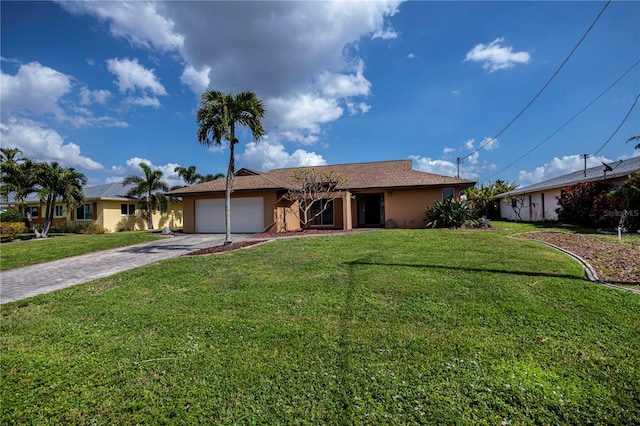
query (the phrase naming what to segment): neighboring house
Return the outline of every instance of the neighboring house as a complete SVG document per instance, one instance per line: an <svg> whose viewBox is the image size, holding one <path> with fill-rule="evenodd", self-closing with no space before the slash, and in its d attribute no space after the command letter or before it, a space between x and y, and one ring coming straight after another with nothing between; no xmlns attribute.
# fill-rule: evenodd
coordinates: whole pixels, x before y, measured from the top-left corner
<svg viewBox="0 0 640 426"><path fill-rule="evenodd" d="M500 202L500 213L502 218L509 220L535 221L552 220L559 220L556 210L559 206L557 199L565 188L573 184L585 182L605 181L615 186L621 186L633 172L640 170L640 156L629 159L619 161L608 165L611 170L607 170L605 165L594 167L560 176L506 193L501 194L496 197Z"/></svg>
<svg viewBox="0 0 640 426"><path fill-rule="evenodd" d="M136 198L126 197L127 192L132 189L134 185L124 186L120 183L114 183L95 186L84 187L83 191L85 198L85 203L69 212L61 201L56 204L52 226L63 226L72 222L81 223L90 223L94 222L100 226L107 232L115 232L125 230L147 229L147 224L138 207L138 202ZM182 207L181 202L171 201L167 212L155 211L153 216L154 228L159 229L165 226L172 228L182 226ZM44 211L36 194L31 194L25 201L24 206L13 199L10 204L21 212L26 218L26 212L30 210L34 224L44 224Z"/></svg>
<svg viewBox="0 0 640 426"><path fill-rule="evenodd" d="M425 209L444 199L459 197L461 191L475 184L473 181L412 170L410 160L391 161L308 167L322 171L330 170L345 179L345 183L338 186L337 197L325 212L314 220L313 228L348 230L357 227L378 227L423 228L425 224ZM294 171L299 168L274 169L268 172L259 172L247 169L240 169L234 177L231 199L231 231L235 233L278 232L301 229L301 225L295 213L297 206L285 198L287 190L293 186L292 178ZM184 231L188 233L225 233L225 179L219 179L170 191L166 195L182 197L184 212Z"/></svg>

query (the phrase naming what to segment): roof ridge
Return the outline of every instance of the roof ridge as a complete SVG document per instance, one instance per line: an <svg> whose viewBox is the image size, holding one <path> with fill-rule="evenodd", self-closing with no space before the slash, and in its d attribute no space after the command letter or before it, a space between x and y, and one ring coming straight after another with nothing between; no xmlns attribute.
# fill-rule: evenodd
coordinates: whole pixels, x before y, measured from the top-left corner
<svg viewBox="0 0 640 426"><path fill-rule="evenodd" d="M329 164L309 166L300 166L280 168L270 169L267 173L274 171L287 170L293 170L303 168L328 167L346 166L359 165L367 165L387 163L401 163L407 162L411 164L413 160L409 159L399 159L397 160L385 160L369 162L355 162L347 163Z"/></svg>

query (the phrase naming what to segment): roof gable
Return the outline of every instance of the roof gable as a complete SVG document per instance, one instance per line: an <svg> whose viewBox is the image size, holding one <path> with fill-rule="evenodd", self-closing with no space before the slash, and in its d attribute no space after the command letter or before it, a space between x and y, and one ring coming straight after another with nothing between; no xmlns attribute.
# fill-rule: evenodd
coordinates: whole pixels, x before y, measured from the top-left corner
<svg viewBox="0 0 640 426"><path fill-rule="evenodd" d="M256 174L244 172L249 169L241 169L242 173L235 176L233 182L233 191L262 190L285 190L295 185L292 180L293 172L298 169L316 169L322 171L331 171L345 179L345 183L339 186L338 189L359 190L366 189L401 188L452 185L461 185L472 186L475 182L464 179L451 177L413 170L411 160L395 160L389 161L300 167L276 169L263 173L251 171ZM170 191L168 194L175 195L220 192L225 190L226 184L225 180L220 179Z"/></svg>

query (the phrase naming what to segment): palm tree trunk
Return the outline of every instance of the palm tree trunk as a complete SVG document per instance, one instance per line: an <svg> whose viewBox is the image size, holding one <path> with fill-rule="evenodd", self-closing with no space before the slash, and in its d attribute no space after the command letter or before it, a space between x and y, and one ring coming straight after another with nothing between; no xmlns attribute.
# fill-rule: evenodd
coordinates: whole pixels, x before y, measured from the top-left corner
<svg viewBox="0 0 640 426"><path fill-rule="evenodd" d="M224 246L232 245L231 236L231 191L232 181L235 170L235 162L234 153L235 137L230 142L230 158L228 170L226 178L225 201L225 220L226 236Z"/></svg>

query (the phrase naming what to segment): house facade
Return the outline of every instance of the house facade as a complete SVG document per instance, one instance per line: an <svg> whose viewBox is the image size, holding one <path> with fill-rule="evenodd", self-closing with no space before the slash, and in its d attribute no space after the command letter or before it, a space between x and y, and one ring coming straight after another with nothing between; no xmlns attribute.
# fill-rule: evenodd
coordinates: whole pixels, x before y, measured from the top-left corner
<svg viewBox="0 0 640 426"><path fill-rule="evenodd" d="M235 233L280 232L301 229L299 206L285 197L289 189L295 185L293 178L294 171L301 169L315 169L321 172L330 171L345 180L336 189L325 211L314 219L311 228L347 230L365 227L424 228L425 209L444 199L459 197L461 191L475 184L473 181L418 171L411 169L411 160L392 161L278 169L264 173L241 168L233 178L233 190L231 198L231 231ZM189 233L225 233L225 179L220 179L170 191L166 195L183 197L183 231Z"/></svg>
<svg viewBox="0 0 640 426"><path fill-rule="evenodd" d="M120 183L107 184L82 188L86 201L81 205L69 211L62 202L56 204L53 218L52 227L64 226L72 223L81 224L90 224L95 223L107 232L116 232L126 230L140 230L147 229L147 223L138 206L138 199L126 196L127 192L132 189L132 185L124 186ZM156 229L167 227L174 228L182 226L182 203L177 201L171 201L167 212L153 211L153 222ZM14 207L26 218L26 213L30 211L34 224L44 224L44 212L39 200L33 193L25 201L24 205L13 202Z"/></svg>
<svg viewBox="0 0 640 426"><path fill-rule="evenodd" d="M601 181L609 183L614 186L620 186L627 180L628 176L640 169L640 156L620 161L610 164L589 168L560 176L506 193L500 195L496 197L500 202L500 214L503 219L518 221L543 221L547 220L558 221L558 216L556 210L559 206L557 200L565 188L576 183Z"/></svg>

